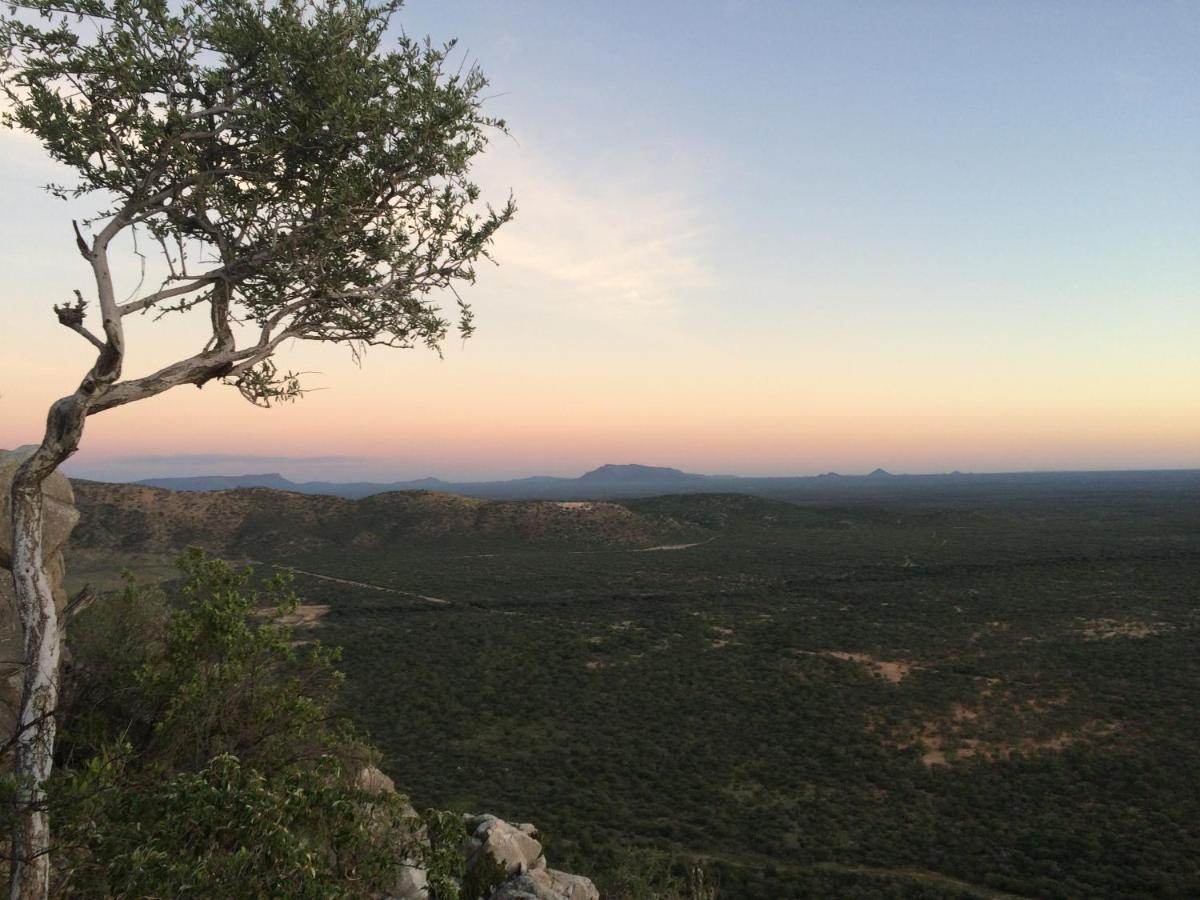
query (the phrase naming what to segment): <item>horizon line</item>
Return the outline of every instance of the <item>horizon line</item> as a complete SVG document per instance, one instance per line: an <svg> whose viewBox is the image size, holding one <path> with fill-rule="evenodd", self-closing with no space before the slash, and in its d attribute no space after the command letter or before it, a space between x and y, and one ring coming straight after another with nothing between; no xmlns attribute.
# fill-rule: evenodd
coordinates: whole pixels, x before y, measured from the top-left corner
<svg viewBox="0 0 1200 900"><path fill-rule="evenodd" d="M928 478L961 476L1062 475L1086 475L1150 473L1200 473L1200 467L1150 467L967 470L958 469L922 472L900 472L878 467L867 472L842 472L831 470L806 474L771 474L741 475L727 472L714 474L687 471L674 467L632 463L605 463L577 475L522 475L485 478L444 478L435 474L386 480L361 479L357 480L336 480L316 478L298 480L277 471L265 472L244 472L233 474L215 472L192 474L160 475L129 479L96 478L66 473L69 477L79 480L104 481L120 484L184 479L277 477L297 485L314 484L346 485L351 484L389 485L433 481L454 485L501 483L543 478L566 481L578 480L586 475L607 467L635 467L666 470L686 476L720 480L792 480L834 477L847 478L889 477L900 478Z"/></svg>

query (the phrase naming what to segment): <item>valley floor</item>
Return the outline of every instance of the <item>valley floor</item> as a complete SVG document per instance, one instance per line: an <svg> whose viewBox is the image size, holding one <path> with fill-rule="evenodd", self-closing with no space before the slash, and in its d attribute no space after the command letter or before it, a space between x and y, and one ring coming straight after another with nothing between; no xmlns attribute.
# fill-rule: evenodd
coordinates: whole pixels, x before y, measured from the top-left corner
<svg viewBox="0 0 1200 900"><path fill-rule="evenodd" d="M328 606L304 634L343 647L351 714L387 752L383 767L422 805L481 810L540 824L556 864L616 879L632 847L707 863L730 898L841 897L1200 897L1200 763L1195 753L1200 726L1200 492L1160 491L828 498L803 505L734 495L664 497L598 505L602 518L562 530L545 524L594 512L481 509L451 528L370 506L324 513L289 533L245 527L210 550L297 570L296 585L309 604Z"/></svg>

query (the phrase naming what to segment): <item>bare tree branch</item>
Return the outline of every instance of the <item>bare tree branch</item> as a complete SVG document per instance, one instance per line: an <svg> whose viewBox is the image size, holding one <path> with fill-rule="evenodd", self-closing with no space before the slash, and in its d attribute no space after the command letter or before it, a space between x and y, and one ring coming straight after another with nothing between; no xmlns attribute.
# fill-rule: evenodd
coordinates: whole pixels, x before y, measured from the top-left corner
<svg viewBox="0 0 1200 900"><path fill-rule="evenodd" d="M80 291L76 290L76 303L72 305L66 304L54 307L59 323L81 335L103 353L106 349L106 345L83 325L86 308L86 303Z"/></svg>

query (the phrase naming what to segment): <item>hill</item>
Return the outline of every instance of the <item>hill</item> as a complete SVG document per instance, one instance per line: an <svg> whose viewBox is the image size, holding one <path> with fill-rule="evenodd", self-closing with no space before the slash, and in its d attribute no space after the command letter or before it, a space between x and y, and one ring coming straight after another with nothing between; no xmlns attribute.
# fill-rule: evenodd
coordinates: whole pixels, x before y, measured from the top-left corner
<svg viewBox="0 0 1200 900"><path fill-rule="evenodd" d="M108 585L120 559L135 565L160 564L191 545L228 558L297 563L322 554L388 554L422 547L431 552L456 546L479 550L546 545L557 549L646 546L705 538L700 526L606 502L489 501L429 491L379 493L357 500L259 488L220 490L175 491L153 487L74 480L76 500L82 516L72 542L72 580L95 576Z"/></svg>
<svg viewBox="0 0 1200 900"><path fill-rule="evenodd" d="M691 474L674 468L648 466L636 464L625 464L621 465L605 464L580 476L577 481L582 484L621 484L625 485L646 484L690 484L707 480L707 476Z"/></svg>

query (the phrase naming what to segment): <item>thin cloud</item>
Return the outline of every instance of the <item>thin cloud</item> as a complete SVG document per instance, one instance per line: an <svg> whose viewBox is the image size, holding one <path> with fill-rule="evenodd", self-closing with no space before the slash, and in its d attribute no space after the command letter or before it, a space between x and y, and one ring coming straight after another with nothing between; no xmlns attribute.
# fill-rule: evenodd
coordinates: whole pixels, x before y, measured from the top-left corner
<svg viewBox="0 0 1200 900"><path fill-rule="evenodd" d="M712 275L705 261L704 242L710 230L698 204L680 187L645 185L650 179L601 165L578 165L569 172L522 150L509 150L490 161L498 178L512 184L519 210L516 220L499 234L495 255L507 272L539 296L600 316L639 316L673 311L686 301L691 292L711 286Z"/></svg>

